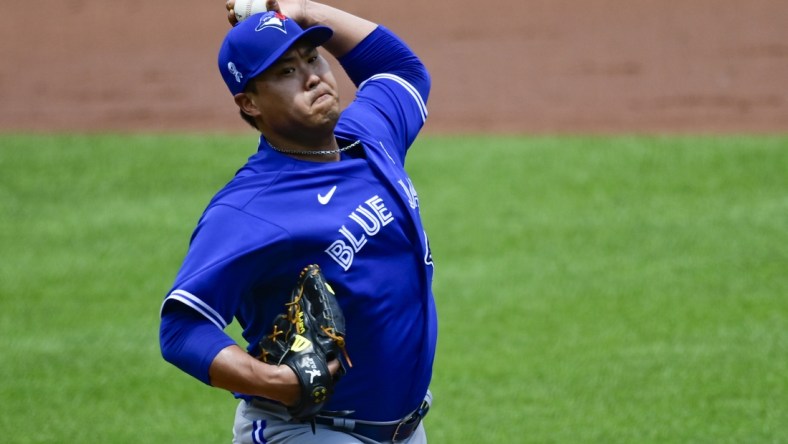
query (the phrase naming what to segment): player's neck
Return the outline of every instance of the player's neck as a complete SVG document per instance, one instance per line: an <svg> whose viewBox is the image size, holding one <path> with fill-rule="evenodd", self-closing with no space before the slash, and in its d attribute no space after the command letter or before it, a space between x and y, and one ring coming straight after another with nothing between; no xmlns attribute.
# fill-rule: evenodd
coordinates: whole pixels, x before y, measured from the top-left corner
<svg viewBox="0 0 788 444"><path fill-rule="evenodd" d="M314 151L323 150L330 150L338 148L338 143L333 132L333 127L331 130L311 131L304 129L283 133L275 131L262 131L262 136L269 142L277 147L289 150Z"/></svg>
<svg viewBox="0 0 788 444"><path fill-rule="evenodd" d="M263 137L271 149L280 153L303 160L322 162L330 162L340 160L340 153L352 147L351 146L341 147L333 134L330 137L306 141L302 140L298 141L274 136L270 137L264 134Z"/></svg>

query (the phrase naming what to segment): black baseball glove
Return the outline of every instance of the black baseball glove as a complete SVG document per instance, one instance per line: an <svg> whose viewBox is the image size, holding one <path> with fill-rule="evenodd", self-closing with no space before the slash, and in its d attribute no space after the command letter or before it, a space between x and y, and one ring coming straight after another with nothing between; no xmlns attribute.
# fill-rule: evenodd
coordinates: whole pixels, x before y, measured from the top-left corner
<svg viewBox="0 0 788 444"><path fill-rule="evenodd" d="M260 341L261 354L257 358L266 363L277 365L286 364L296 373L301 387L301 398L298 404L288 408L291 415L298 420L309 420L317 414L333 393L334 384L344 372L344 364L333 378L326 363L334 359L340 359L340 353L344 356L348 366L353 367L345 349L345 319L332 288L327 283L318 265L309 265L301 272L297 284L292 292L290 301L286 303L287 313L279 315L274 319L272 332Z"/></svg>

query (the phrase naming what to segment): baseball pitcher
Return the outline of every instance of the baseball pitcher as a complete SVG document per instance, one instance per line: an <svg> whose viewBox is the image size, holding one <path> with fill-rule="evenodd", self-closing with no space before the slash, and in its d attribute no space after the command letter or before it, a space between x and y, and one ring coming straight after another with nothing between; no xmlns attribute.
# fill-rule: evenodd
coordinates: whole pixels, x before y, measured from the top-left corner
<svg viewBox="0 0 788 444"><path fill-rule="evenodd" d="M230 181L210 200L194 231L185 258L161 307L160 343L164 359L206 384L232 392L239 400L233 431L234 443L427 443L423 419L431 404L430 384L437 339L437 317L432 291L433 263L415 186L404 169L406 155L426 120L430 78L422 62L400 38L387 28L328 5L303 0L231 1L227 5L231 24L218 53L218 69L243 119L260 133L258 147ZM358 89L354 100L342 111L337 84L324 53L335 57ZM245 344L239 345L223 331L233 320L241 324Z"/></svg>

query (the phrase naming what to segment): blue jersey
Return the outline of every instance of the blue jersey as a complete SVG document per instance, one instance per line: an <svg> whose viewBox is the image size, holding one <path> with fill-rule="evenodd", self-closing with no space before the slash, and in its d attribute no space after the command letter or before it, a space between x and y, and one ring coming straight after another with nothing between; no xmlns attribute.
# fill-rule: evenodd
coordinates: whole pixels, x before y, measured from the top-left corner
<svg viewBox="0 0 788 444"><path fill-rule="evenodd" d="M343 112L334 131L343 146L359 139L364 149L354 155L344 153L340 162L322 163L299 160L277 152L261 137L258 151L210 203L193 234L189 250L162 309L177 301L209 320L217 330L222 330L235 318L242 325L249 352L256 355L260 338L269 332L273 317L281 312L301 269L311 263L319 264L338 297L347 321L347 350L354 365L339 382L326 410L353 410L357 419L384 421L402 417L421 403L430 382L437 338L437 319L431 287L433 266L428 240L419 213L419 197L404 168L406 153L424 123L430 80L422 64L399 39L381 26L340 62L359 88L354 101ZM210 356L202 358L202 369L210 362Z"/></svg>

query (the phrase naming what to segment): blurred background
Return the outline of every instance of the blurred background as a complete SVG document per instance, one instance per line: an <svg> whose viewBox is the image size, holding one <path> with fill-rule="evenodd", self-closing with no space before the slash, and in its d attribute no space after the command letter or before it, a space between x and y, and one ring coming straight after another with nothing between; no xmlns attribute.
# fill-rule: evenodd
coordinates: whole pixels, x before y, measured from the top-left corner
<svg viewBox="0 0 788 444"><path fill-rule="evenodd" d="M397 30L423 57L435 78L427 131L585 132L771 132L788 130L788 2L777 0L642 0L580 0L388 1L345 0L336 4ZM29 6L5 0L0 6L0 130L86 131L121 130L174 130L229 131L246 130L217 72L216 53L227 28L223 1L172 0L168 2L63 0L43 0ZM343 78L343 98L352 99L352 90Z"/></svg>
<svg viewBox="0 0 788 444"><path fill-rule="evenodd" d="M788 32L788 0L590 0L386 1L338 0L334 4L391 27L422 55L433 77L428 124L408 157L408 171L417 189L436 267L434 288L439 314L439 344L432 387L436 402L425 421L431 443L772 444L788 442ZM236 401L230 394L203 385L161 359L158 340L159 309L187 249L189 238L206 204L257 148L257 134L242 121L216 67L216 53L228 27L223 0L131 1L43 0L30 4L0 1L0 441L7 443L228 443ZM337 71L345 103L353 98L350 82ZM227 329L240 342L237 322Z"/></svg>

